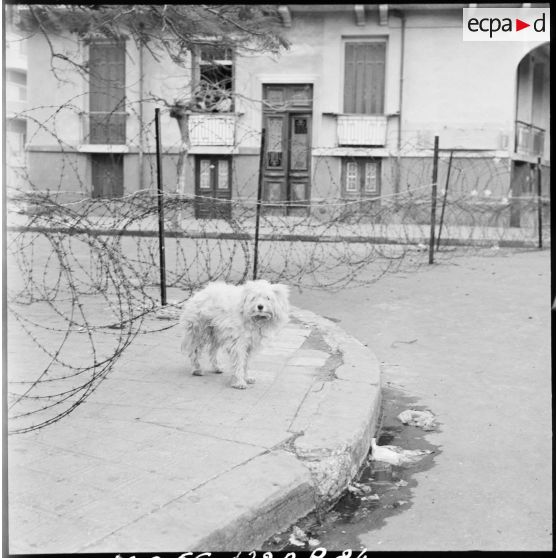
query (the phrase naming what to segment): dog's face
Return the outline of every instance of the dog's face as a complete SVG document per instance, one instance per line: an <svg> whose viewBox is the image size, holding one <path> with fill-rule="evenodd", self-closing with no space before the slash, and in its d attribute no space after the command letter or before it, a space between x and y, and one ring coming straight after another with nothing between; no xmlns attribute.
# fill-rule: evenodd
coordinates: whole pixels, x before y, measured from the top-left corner
<svg viewBox="0 0 558 558"><path fill-rule="evenodd" d="M250 281L245 284L242 303L243 313L246 318L256 322L263 322L275 320L285 320L288 314L288 287L281 284L270 284L268 281L262 280Z"/></svg>

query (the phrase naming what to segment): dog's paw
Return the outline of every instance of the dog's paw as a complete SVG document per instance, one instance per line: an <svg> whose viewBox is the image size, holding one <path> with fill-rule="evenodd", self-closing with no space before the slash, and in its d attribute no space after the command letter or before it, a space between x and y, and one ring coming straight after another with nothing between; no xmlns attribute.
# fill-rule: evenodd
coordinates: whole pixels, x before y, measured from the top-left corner
<svg viewBox="0 0 558 558"><path fill-rule="evenodd" d="M203 376L203 371L199 369L197 369L192 372L192 374L195 376Z"/></svg>
<svg viewBox="0 0 558 558"><path fill-rule="evenodd" d="M232 389L233 388L238 389L246 389L247 387L247 383L243 381L236 381L231 384Z"/></svg>
<svg viewBox="0 0 558 558"><path fill-rule="evenodd" d="M249 377L246 377L246 382L249 384L254 384L256 382L256 378L251 376L247 376Z"/></svg>

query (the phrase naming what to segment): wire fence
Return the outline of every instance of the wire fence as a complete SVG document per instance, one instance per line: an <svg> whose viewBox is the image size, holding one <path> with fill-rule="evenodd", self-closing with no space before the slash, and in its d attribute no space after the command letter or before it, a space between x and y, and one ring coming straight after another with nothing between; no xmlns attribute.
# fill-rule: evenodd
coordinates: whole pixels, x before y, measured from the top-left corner
<svg viewBox="0 0 558 558"><path fill-rule="evenodd" d="M8 185L7 260L8 275L9 379L8 406L10 433L28 432L56 422L80 405L110 372L120 356L138 336L173 327L180 302L210 280L240 283L253 278L254 248L258 241L257 276L301 288L337 289L371 284L387 273L413 270L428 263L432 199L432 155L414 140L381 160L380 188L372 194L348 191L339 157L320 156L316 146L307 154L312 162L309 196L290 200L260 199L261 215L256 239L258 165L232 162L230 198L199 194L191 183L197 179L190 158L180 157L182 142L165 146L164 226L166 247L166 285L179 295L166 314L161 314L158 224L157 174L152 121L140 126L131 141L145 148L141 186L129 192L93 192L86 154L80 153L61 131L65 117L80 111L74 99L62 106L30 109L18 115L29 123L28 143L56 139L56 157L49 155L50 168L41 167L41 152L33 153L34 164L21 166ZM539 248L539 237L548 246L550 230L549 198L535 194L535 184L521 195L511 195L509 161L491 157L467 157L446 151L439 158L436 225L436 261L446 261L464 254L493 254L503 247ZM260 132L239 126L238 138L259 137ZM369 154L370 150L354 148L352 161ZM215 218L199 218L209 206ZM167 323L154 319L167 316Z"/></svg>

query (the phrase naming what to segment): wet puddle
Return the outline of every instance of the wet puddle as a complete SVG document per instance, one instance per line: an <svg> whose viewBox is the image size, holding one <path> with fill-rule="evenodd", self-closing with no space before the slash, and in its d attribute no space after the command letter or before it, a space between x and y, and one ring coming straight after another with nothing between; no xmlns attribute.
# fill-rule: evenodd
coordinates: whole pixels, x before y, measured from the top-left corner
<svg viewBox="0 0 558 558"><path fill-rule="evenodd" d="M391 445L410 450L423 450L433 452L422 457L413 465L399 466L368 459L357 477L333 507L326 511L316 511L299 521L285 532L274 535L263 545L262 550L279 551L311 550L317 547L332 549L349 549L358 550L362 548L358 535L382 528L387 517L404 512L412 506L412 493L418 482L413 478L417 472L426 471L435 465L435 456L441 452L438 447L429 442L426 438L438 429L427 431L415 426L404 425L396 418L405 409L426 410L423 406L418 405L415 398L409 397L400 390L388 387L383 390L382 418L376 436L376 441L379 446Z"/></svg>

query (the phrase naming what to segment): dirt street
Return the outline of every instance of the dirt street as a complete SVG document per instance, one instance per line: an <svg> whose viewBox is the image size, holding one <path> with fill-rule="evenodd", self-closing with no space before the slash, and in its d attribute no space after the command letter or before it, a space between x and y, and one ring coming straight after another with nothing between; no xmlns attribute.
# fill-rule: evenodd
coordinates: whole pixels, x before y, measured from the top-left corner
<svg viewBox="0 0 558 558"><path fill-rule="evenodd" d="M387 275L371 286L329 293L307 290L292 295L293 303L331 318L370 347L382 363L383 384L416 399L416 405L429 408L437 417L441 430L425 435L439 450L432 467L414 474L417 484L412 493L410 507L388 517L382 525L368 525L357 542L370 550L550 550L552 546L552 435L550 252L501 252L496 255L456 258L451 262L429 267L415 273Z"/></svg>

